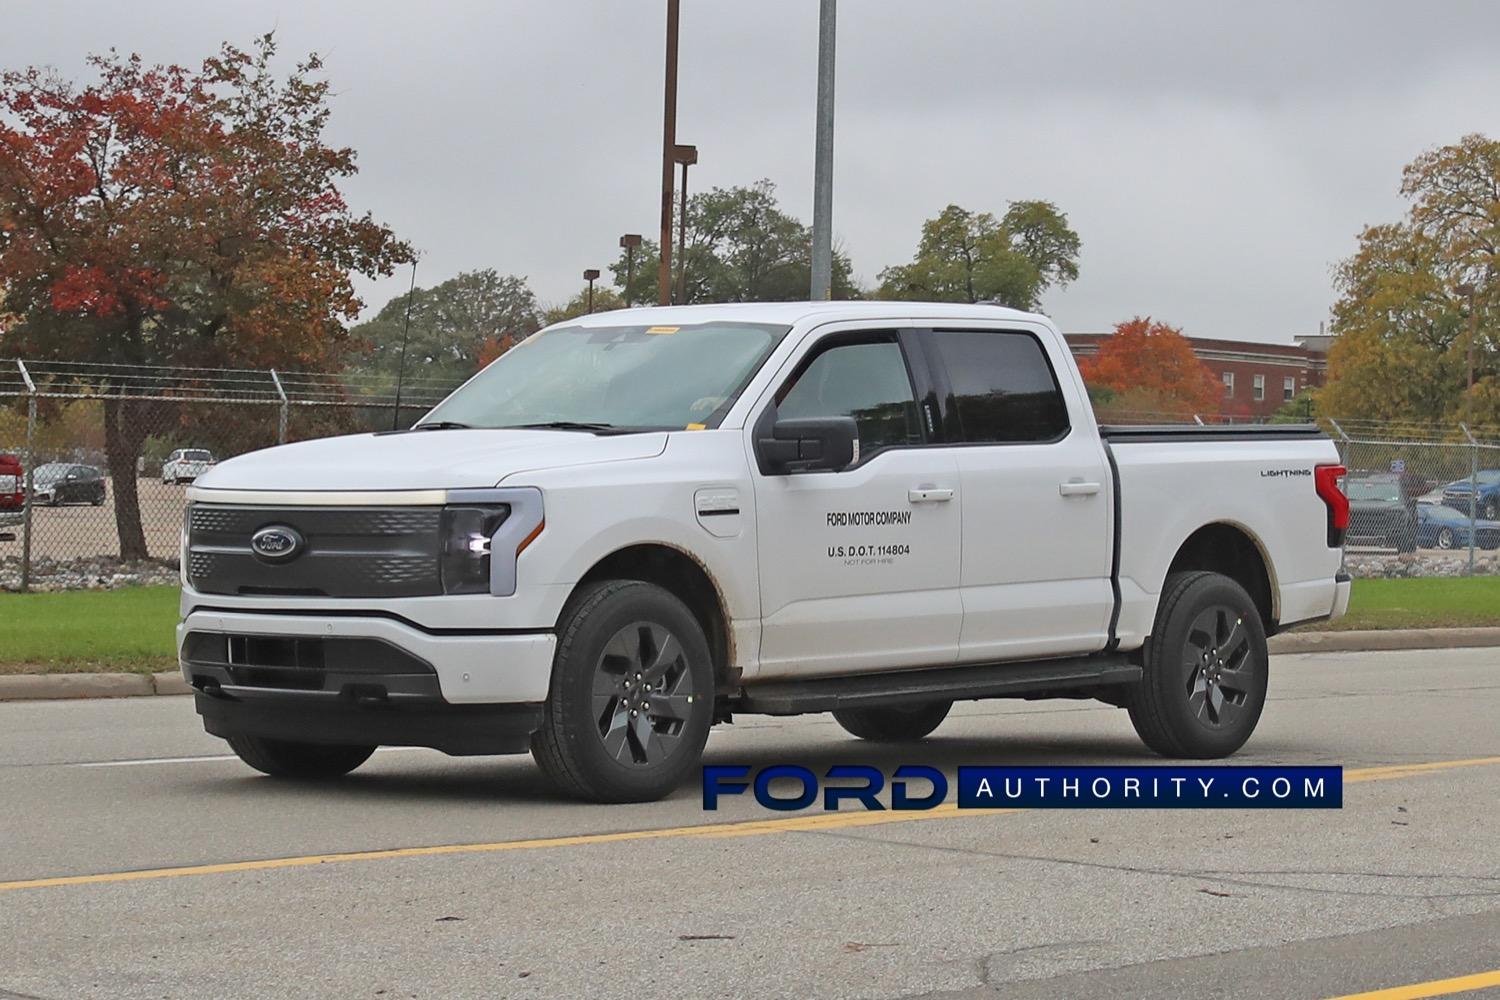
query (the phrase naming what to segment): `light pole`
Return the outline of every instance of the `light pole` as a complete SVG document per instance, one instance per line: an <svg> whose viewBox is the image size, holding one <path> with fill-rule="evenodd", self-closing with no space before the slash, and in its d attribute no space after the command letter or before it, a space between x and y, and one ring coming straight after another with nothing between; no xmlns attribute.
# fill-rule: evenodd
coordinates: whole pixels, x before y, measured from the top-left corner
<svg viewBox="0 0 1500 1000"><path fill-rule="evenodd" d="M590 315L594 310L594 281L598 279L601 272L597 269L586 269L583 273L584 278L588 284L587 297L587 311Z"/></svg>
<svg viewBox="0 0 1500 1000"><path fill-rule="evenodd" d="M814 198L812 234L810 298L815 301L828 300L832 295L832 227L835 34L836 0L821 0L820 8L816 120Z"/></svg>
<svg viewBox="0 0 1500 1000"><path fill-rule="evenodd" d="M625 234L620 237L619 246L625 250L626 256L627 271L625 287L625 303L627 307L632 306L633 262L634 250L642 243L642 236L638 234Z"/></svg>
<svg viewBox="0 0 1500 1000"><path fill-rule="evenodd" d="M1472 404L1471 400L1475 374L1475 355L1477 340L1477 308L1476 303L1477 287L1472 283L1463 283L1455 286L1455 291L1460 295L1467 297L1469 308L1469 332L1466 356L1467 368L1465 412L1468 416Z"/></svg>
<svg viewBox="0 0 1500 1000"><path fill-rule="evenodd" d="M685 304L687 283L687 262L685 245L688 204L687 177L688 167L697 163L698 155L696 146L688 145L673 145L673 160L682 167L681 198L679 217L679 287L677 299L679 304Z"/></svg>
<svg viewBox="0 0 1500 1000"><path fill-rule="evenodd" d="M659 305L670 305L671 293L671 221L673 205L673 154L676 143L676 110L680 0L667 0L663 152L658 283Z"/></svg>

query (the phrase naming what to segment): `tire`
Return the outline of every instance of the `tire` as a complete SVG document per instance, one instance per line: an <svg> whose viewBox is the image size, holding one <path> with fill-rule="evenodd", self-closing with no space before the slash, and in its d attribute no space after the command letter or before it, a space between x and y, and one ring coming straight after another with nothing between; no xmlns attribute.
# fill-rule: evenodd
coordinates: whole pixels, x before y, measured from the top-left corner
<svg viewBox="0 0 1500 1000"><path fill-rule="evenodd" d="M237 734L226 739L232 750L247 765L273 777L315 780L341 777L363 764L375 750L375 746L351 746L310 744L263 738L246 734Z"/></svg>
<svg viewBox="0 0 1500 1000"><path fill-rule="evenodd" d="M895 707L835 710L832 714L839 725L852 735L868 741L897 743L918 741L930 734L944 721L952 706L952 701L938 701Z"/></svg>
<svg viewBox="0 0 1500 1000"><path fill-rule="evenodd" d="M1268 658L1264 628L1254 602L1238 583L1218 573L1195 571L1168 576L1153 629L1144 650L1144 676L1126 700L1130 718L1143 743L1161 756L1196 759L1224 758L1238 750L1253 733L1266 701Z"/></svg>
<svg viewBox="0 0 1500 1000"><path fill-rule="evenodd" d="M587 586L570 600L558 623L558 643L543 723L531 740L532 753L544 773L561 789L574 797L597 802L636 802L660 799L675 790L699 763L714 713L715 675L708 643L699 622L678 598L657 585L635 580L611 580ZM655 685L650 695L634 704L642 682Z"/></svg>
<svg viewBox="0 0 1500 1000"><path fill-rule="evenodd" d="M1486 520L1496 520L1500 513L1500 507L1495 499L1486 500L1482 509L1482 517Z"/></svg>
<svg viewBox="0 0 1500 1000"><path fill-rule="evenodd" d="M1440 549L1453 549L1455 546L1456 538L1451 528L1442 528L1438 534L1436 540L1436 547Z"/></svg>

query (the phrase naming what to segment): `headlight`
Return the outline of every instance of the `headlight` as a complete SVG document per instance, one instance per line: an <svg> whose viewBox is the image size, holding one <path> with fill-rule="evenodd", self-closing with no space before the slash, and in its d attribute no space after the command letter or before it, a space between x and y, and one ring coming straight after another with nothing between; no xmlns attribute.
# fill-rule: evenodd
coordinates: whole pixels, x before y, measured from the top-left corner
<svg viewBox="0 0 1500 1000"><path fill-rule="evenodd" d="M489 593L491 584L491 550L493 537L510 514L510 506L505 504L492 505L450 506L444 508L442 522L441 578L444 592L448 594Z"/></svg>

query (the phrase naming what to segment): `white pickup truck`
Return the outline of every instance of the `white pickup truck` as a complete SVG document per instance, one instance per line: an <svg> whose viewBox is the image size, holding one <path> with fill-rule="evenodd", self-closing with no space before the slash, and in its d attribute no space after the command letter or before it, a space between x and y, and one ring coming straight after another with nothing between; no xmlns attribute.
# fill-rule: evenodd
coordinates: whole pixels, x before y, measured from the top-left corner
<svg viewBox="0 0 1500 1000"><path fill-rule="evenodd" d="M870 740L917 740L937 727L957 698L1095 698L1125 708L1145 744L1168 757L1222 758L1247 741L1265 705L1268 635L1291 624L1343 614L1350 590L1339 557L1348 514L1336 448L1312 426L1099 428L1065 341L1047 318L986 305L850 302L651 308L595 314L538 332L471 379L410 430L306 441L223 461L189 488L182 558L180 661L205 724L251 766L276 776L328 777L352 771L379 745L426 745L455 755L531 751L547 774L571 794L600 801L648 800L669 793L697 766L711 726L738 713L830 712L847 731Z"/></svg>

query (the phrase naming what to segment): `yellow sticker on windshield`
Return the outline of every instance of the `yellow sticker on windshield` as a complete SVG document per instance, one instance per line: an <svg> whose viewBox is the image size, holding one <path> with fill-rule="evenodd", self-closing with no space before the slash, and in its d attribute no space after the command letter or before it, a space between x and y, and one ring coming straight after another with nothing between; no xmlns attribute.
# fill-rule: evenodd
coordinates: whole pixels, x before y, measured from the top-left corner
<svg viewBox="0 0 1500 1000"><path fill-rule="evenodd" d="M702 423L691 423L686 426L686 430L694 431L706 429L706 425Z"/></svg>
<svg viewBox="0 0 1500 1000"><path fill-rule="evenodd" d="M680 327L670 326L653 326L644 331L648 334L661 335L672 335L679 331Z"/></svg>

